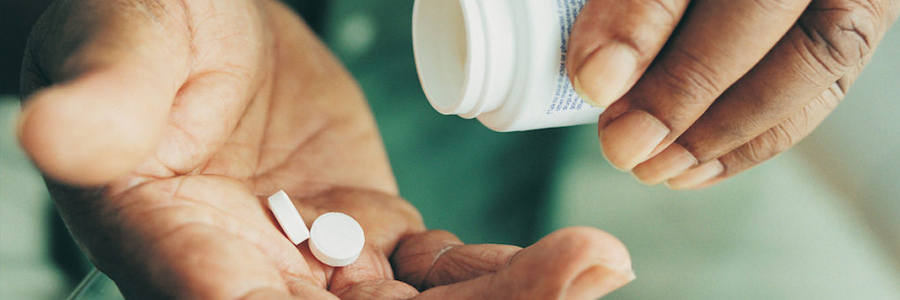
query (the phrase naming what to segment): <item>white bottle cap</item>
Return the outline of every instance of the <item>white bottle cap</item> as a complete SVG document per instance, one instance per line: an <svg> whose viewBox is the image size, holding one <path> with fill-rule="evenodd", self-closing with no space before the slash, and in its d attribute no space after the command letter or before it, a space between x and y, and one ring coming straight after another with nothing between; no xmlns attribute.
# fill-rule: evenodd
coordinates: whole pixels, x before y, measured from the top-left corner
<svg viewBox="0 0 900 300"><path fill-rule="evenodd" d="M287 236L295 245L299 244L309 238L310 233L302 218L286 193L282 189L268 198L268 205L273 214Z"/></svg>
<svg viewBox="0 0 900 300"><path fill-rule="evenodd" d="M413 47L418 74L424 90L429 101L436 110L445 115L457 114L466 118L474 118L482 113L494 110L506 100L512 82L516 56L513 24L510 15L510 9L505 1L451 0L417 0L414 7L412 25Z"/></svg>
<svg viewBox="0 0 900 300"><path fill-rule="evenodd" d="M309 246L312 253L318 260L327 265L335 267L342 267L350 264L358 258L365 244L365 238L363 230L358 222L354 219L346 214L335 212L320 215L314 222L311 229Z"/></svg>

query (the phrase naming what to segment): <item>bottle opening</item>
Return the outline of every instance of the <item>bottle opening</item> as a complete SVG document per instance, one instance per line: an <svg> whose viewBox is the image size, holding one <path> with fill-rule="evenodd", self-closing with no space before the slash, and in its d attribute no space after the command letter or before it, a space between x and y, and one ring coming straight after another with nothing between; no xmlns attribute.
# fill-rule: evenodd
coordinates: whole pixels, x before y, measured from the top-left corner
<svg viewBox="0 0 900 300"><path fill-rule="evenodd" d="M413 45L417 69L421 83L428 99L437 110L444 114L456 114L463 113L473 104L462 100L473 98L467 95L473 93L480 78L473 78L470 62L473 54L470 49L470 42L473 38L467 29L467 25L464 5L461 0L420 0L416 2L413 14Z"/></svg>

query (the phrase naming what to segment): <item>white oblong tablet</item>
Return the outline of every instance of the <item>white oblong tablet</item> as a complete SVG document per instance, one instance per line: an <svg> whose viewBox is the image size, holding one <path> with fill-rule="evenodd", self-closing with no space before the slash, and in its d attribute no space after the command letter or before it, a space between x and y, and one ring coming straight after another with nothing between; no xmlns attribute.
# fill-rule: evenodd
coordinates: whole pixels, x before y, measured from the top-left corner
<svg viewBox="0 0 900 300"><path fill-rule="evenodd" d="M295 245L299 244L309 238L310 233L307 227L299 213L286 193L282 189L268 198L268 205L273 214L287 236Z"/></svg>
<svg viewBox="0 0 900 300"><path fill-rule="evenodd" d="M348 265L355 261L359 256L365 244L365 238L363 230L358 222L354 219L346 214L335 212L320 215L314 222L310 231L310 235L309 246L312 253L318 260L327 265L335 267L340 267Z"/></svg>

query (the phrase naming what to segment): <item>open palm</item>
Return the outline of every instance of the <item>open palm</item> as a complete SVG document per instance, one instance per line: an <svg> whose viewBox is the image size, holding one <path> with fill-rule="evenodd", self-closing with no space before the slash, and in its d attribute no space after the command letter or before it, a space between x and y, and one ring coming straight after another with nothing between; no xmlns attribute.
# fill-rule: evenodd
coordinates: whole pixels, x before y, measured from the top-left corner
<svg viewBox="0 0 900 300"><path fill-rule="evenodd" d="M534 298L589 299L599 297L633 279L627 251L613 236L591 228L562 229L525 249L502 245L463 245L452 233L426 230L416 209L400 198L374 122L359 89L337 61L291 11L275 1L88 1L60 1L51 7L34 30L23 72L23 92L28 98L20 122L20 142L44 174L65 222L93 262L116 282L127 298L271 299L297 297L307 299L457 298L461 299ZM342 268L327 267L311 256L305 244L295 246L283 237L262 199L280 189L286 190L307 222L325 212L340 211L355 217L365 230L367 244L357 262Z"/></svg>

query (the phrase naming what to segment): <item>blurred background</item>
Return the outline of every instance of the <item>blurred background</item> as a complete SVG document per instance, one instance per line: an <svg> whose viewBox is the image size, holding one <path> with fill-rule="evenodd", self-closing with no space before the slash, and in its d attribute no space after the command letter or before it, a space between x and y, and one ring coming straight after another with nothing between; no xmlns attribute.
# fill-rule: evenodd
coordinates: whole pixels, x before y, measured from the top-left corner
<svg viewBox="0 0 900 300"><path fill-rule="evenodd" d="M900 25L889 31L875 56L840 107L812 135L791 150L762 165L714 187L702 191L678 192L640 185L631 176L612 169L602 158L593 125L515 133L494 133L473 120L437 114L426 101L417 80L410 41L411 0L336 0L292 2L360 82L377 117L403 196L418 207L430 228L451 230L468 243L506 243L526 246L552 231L566 226L583 225L598 227L619 237L630 250L638 279L605 299L900 299L900 125ZM40 176L17 147L13 131L19 105L14 73L18 73L24 36L14 35L40 12L14 10L27 0L4 0L0 6L0 67L3 71L0 109L0 299L57 299L66 297L91 268L69 237L54 209ZM82 299L112 299L119 298L110 282L99 274L92 283L94 296Z"/></svg>

